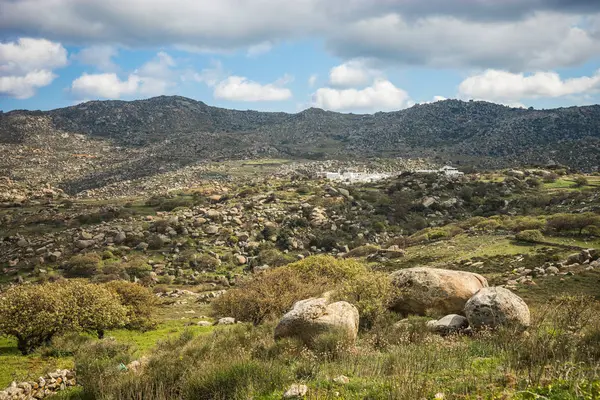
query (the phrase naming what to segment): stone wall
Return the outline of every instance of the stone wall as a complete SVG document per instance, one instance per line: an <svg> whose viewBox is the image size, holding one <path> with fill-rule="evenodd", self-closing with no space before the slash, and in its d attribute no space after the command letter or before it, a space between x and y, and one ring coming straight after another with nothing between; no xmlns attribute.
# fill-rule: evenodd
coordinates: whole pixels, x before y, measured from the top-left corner
<svg viewBox="0 0 600 400"><path fill-rule="evenodd" d="M7 388L0 392L0 400L24 400L41 399L54 394L59 391L75 386L76 382L74 371L66 370L58 370L49 373L35 381L19 382L21 383L14 382Z"/></svg>

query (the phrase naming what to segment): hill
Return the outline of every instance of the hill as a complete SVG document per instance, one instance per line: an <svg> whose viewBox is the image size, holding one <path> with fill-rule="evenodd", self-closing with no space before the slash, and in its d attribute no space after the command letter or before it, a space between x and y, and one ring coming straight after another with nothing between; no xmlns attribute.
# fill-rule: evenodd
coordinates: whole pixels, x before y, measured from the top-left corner
<svg viewBox="0 0 600 400"><path fill-rule="evenodd" d="M103 182L118 179L133 179L179 168L200 162L267 157L307 159L347 159L381 157L425 158L439 162L449 162L487 167L499 167L527 164L561 164L591 172L600 164L600 106L573 107L548 110L517 109L491 103L450 100L416 106L401 111L369 115L343 114L312 108L296 114L230 110L208 106L202 102L176 96L163 96L145 100L131 101L94 101L51 111L16 111L0 114L0 152L7 156L0 166L12 171L14 179L31 179L42 174L51 182L59 182L80 191ZM30 169L37 164L53 167L53 176L43 169Z"/></svg>

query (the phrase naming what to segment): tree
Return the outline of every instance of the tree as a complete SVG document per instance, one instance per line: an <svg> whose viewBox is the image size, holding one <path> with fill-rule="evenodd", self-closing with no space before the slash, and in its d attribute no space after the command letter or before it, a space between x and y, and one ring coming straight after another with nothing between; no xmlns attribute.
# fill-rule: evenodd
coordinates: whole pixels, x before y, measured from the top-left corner
<svg viewBox="0 0 600 400"><path fill-rule="evenodd" d="M56 290L56 284L44 284L40 285L22 285L10 288L0 296L0 334L16 337L18 348L24 355L28 354L37 347L50 341L54 335L68 328L70 324L69 311L61 296L61 292Z"/></svg>
<svg viewBox="0 0 600 400"><path fill-rule="evenodd" d="M78 331L91 332L96 332L99 338L103 338L105 330L122 327L128 322L127 312L129 310L121 304L119 296L114 292L101 285L89 283L81 280L71 280L59 283L61 291L64 293L64 299L72 313L71 322L72 328Z"/></svg>
<svg viewBox="0 0 600 400"><path fill-rule="evenodd" d="M120 280L122 281L113 281L106 284L106 288L117 294L122 305L126 307L128 320L126 327L130 329L146 329L156 325L152 319L153 306L157 303L157 298L149 289L138 284Z"/></svg>

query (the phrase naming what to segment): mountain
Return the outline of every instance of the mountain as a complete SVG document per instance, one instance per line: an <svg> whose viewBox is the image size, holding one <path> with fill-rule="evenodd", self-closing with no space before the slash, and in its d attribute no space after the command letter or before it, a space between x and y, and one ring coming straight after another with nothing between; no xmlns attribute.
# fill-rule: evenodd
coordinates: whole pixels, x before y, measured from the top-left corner
<svg viewBox="0 0 600 400"><path fill-rule="evenodd" d="M209 106L202 102L178 96L162 96L145 100L131 101L94 101L46 112L18 110L0 114L0 150L14 159L0 163L0 167L21 172L16 178L25 178L42 168L26 167L25 162L34 167L38 162L54 171L43 171L53 181L68 182L78 190L101 182L124 178L132 179L204 161L264 157L302 158L307 159L389 157L422 157L444 162L465 163L488 167L534 164L558 163L584 170L595 170L600 163L600 105L546 110L520 109L485 102L449 100L414 106L406 110L368 115L344 114L311 108L296 114L231 110Z"/></svg>

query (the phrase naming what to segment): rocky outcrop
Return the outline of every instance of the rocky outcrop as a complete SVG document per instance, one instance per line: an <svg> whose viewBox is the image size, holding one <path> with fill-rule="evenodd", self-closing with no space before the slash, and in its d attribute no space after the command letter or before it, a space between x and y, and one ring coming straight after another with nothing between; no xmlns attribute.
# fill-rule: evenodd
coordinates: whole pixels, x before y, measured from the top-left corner
<svg viewBox="0 0 600 400"><path fill-rule="evenodd" d="M527 304L518 296L513 293L509 290L501 287L489 287L482 289L473 296L465 305L464 311L470 326L475 329L484 327L493 328L501 326L511 326L523 329L527 328L530 324L530 313Z"/></svg>
<svg viewBox="0 0 600 400"><path fill-rule="evenodd" d="M487 280L481 275L469 272L438 269L423 267L416 267L393 272L390 277L394 286L398 289L399 293L392 305L392 309L403 314L411 314L424 315L428 314L435 315L457 314L462 313L465 303L480 289L488 286Z"/></svg>
<svg viewBox="0 0 600 400"><path fill-rule="evenodd" d="M324 333L337 333L345 337L344 339L354 342L357 336L359 323L359 313L355 306L343 301L331 303L325 298L313 298L296 302L291 310L282 317L275 329L274 336L277 339L292 337L298 338L307 344L311 344L315 338Z"/></svg>

